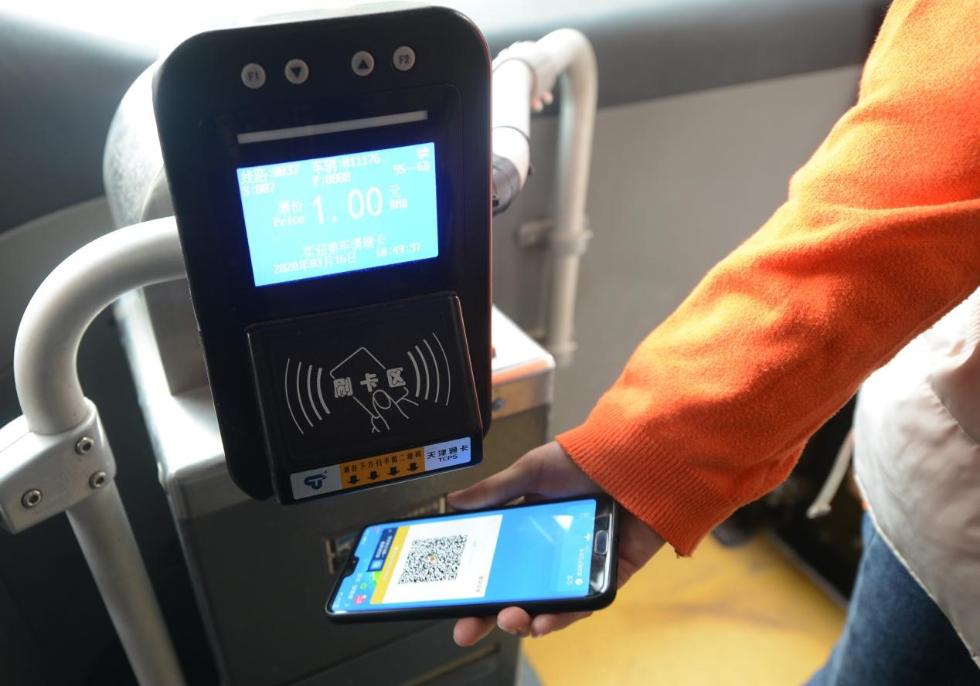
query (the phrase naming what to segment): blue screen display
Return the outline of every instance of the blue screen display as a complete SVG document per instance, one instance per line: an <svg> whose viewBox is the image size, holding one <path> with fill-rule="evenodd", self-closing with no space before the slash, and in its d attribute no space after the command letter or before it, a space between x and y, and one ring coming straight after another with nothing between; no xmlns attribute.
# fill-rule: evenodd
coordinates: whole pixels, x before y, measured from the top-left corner
<svg viewBox="0 0 980 686"><path fill-rule="evenodd" d="M350 154L238 168L237 177L255 286L264 286L427 259L438 256L438 219L434 144L430 142Z"/></svg>
<svg viewBox="0 0 980 686"><path fill-rule="evenodd" d="M336 613L467 604L511 602L586 596L589 592L596 502L590 499L450 516L374 525L366 529L355 551L358 561L353 573L343 579L330 609Z"/></svg>

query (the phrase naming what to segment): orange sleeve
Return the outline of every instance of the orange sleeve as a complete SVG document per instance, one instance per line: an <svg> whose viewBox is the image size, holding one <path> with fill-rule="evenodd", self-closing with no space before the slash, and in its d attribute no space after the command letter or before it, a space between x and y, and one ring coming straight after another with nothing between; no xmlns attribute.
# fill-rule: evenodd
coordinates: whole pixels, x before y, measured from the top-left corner
<svg viewBox="0 0 980 686"><path fill-rule="evenodd" d="M809 436L853 394L863 379L980 284L980 0L934 1L895 0L865 66L857 104L844 115L804 167L791 179L787 201L757 233L711 270L680 307L643 341L612 388L602 397L584 424L558 436L558 441L584 471L683 554L689 554L703 536L738 507L770 491L789 474Z"/></svg>

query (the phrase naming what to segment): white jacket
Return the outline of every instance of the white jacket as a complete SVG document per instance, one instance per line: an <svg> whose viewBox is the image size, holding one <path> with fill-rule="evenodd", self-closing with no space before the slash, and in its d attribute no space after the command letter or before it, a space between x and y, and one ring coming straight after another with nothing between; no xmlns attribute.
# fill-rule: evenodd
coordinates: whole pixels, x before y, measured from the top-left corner
<svg viewBox="0 0 980 686"><path fill-rule="evenodd" d="M980 290L912 342L866 381L858 397L854 429L856 474L876 527L900 560L951 621L978 664L980 652L980 346Z"/></svg>

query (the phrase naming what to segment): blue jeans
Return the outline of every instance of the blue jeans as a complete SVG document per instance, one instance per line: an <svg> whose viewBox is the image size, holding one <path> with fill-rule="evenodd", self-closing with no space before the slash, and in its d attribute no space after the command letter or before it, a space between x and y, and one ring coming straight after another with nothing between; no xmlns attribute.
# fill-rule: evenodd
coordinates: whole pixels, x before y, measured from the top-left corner
<svg viewBox="0 0 980 686"><path fill-rule="evenodd" d="M980 684L980 670L940 609L921 588L878 535L866 514L862 526L864 548L855 585L850 601L845 627L827 663L807 682L811 686L913 686L939 684L951 686Z"/></svg>

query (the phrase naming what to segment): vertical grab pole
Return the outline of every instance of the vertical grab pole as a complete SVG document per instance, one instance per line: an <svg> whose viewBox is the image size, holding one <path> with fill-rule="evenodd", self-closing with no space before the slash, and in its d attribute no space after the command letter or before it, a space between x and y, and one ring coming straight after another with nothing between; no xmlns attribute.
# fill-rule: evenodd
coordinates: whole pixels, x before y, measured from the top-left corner
<svg viewBox="0 0 980 686"><path fill-rule="evenodd" d="M528 175L530 134L528 109L539 111L553 99L552 90L559 82L561 91L554 217L554 228L549 238L552 266L545 343L559 366L568 366L574 352L574 313L580 259L591 235L586 225L585 212L597 102L598 78L596 59L590 42L580 31L559 28L535 42L519 42L502 51L494 61L493 152L494 214L504 211L522 188Z"/></svg>
<svg viewBox="0 0 980 686"><path fill-rule="evenodd" d="M115 483L114 480L66 512L68 518L137 679L141 685L178 686L184 683L180 668L134 536Z"/></svg>
<svg viewBox="0 0 980 686"><path fill-rule="evenodd" d="M595 55L587 38L577 30L561 29L544 36L538 43L539 49L554 56L555 61L565 67L560 75L561 95L555 205L555 226L551 241L553 264L553 276L546 345L560 367L569 364L575 349L573 324L580 259L590 235L585 225L585 212L597 102L598 77Z"/></svg>

